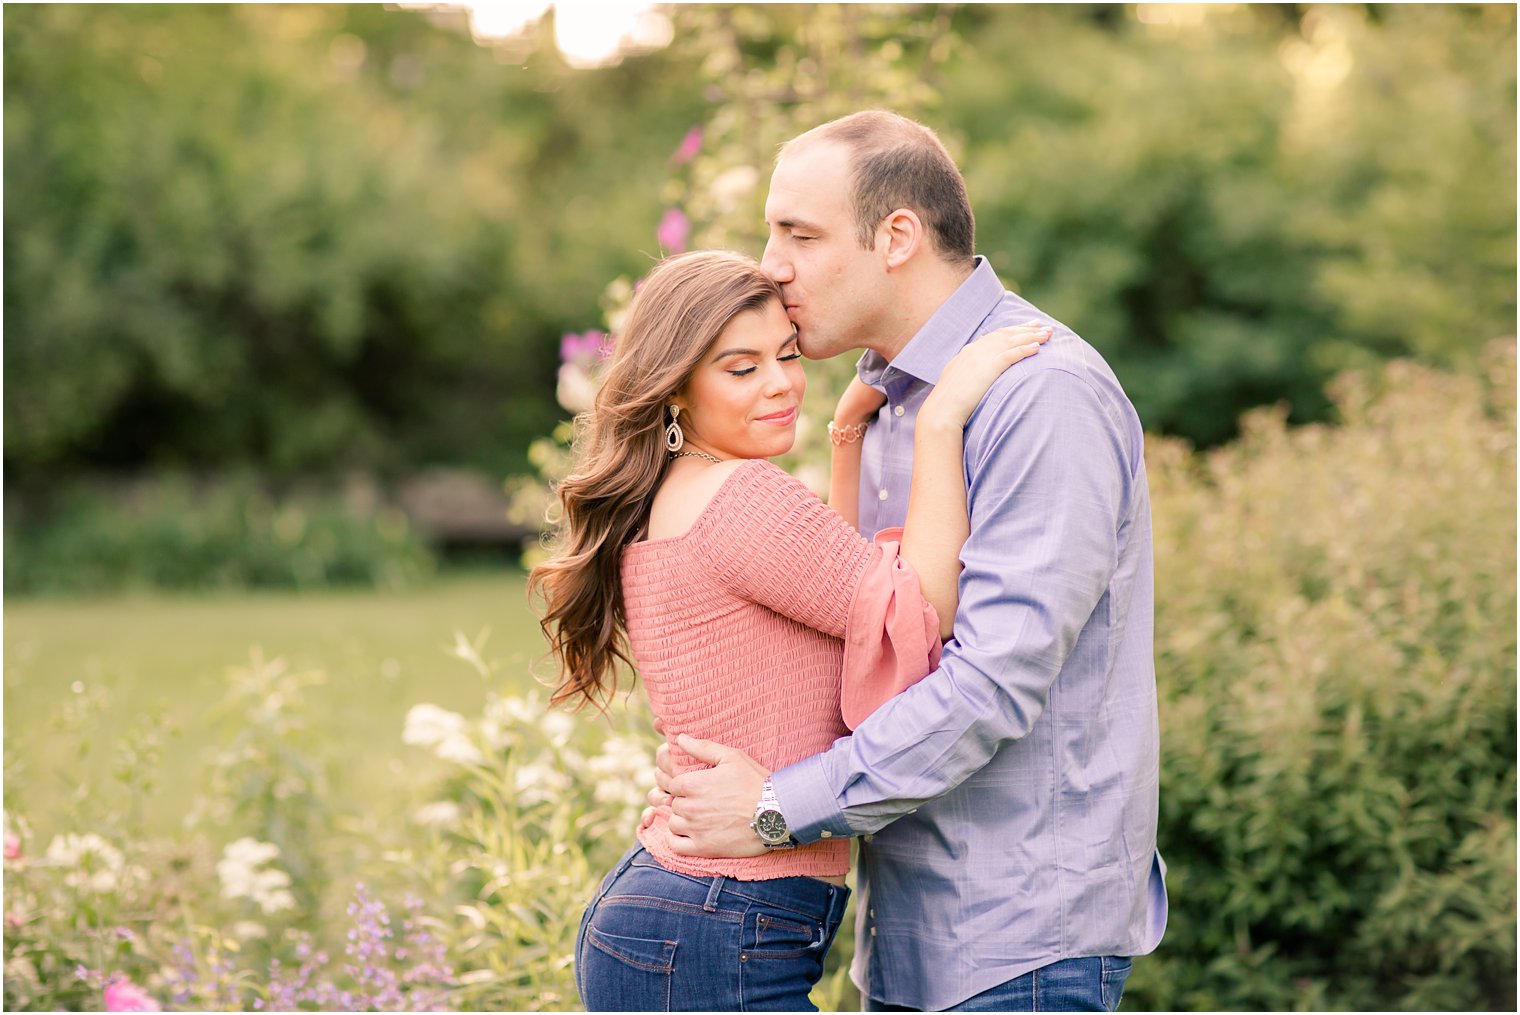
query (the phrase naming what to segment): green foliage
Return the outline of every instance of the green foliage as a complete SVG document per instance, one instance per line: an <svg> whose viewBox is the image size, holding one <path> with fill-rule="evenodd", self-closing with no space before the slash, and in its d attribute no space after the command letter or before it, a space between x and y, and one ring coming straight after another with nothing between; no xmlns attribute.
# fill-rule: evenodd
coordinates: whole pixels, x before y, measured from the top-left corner
<svg viewBox="0 0 1520 1015"><path fill-rule="evenodd" d="M563 1010L578 1006L573 974L573 947L582 911L599 881L633 840L655 744L647 712L640 703L615 704L604 717L548 712L540 694L508 694L518 682L486 654L484 639L458 639L453 652L494 688L476 718L411 712L406 739L444 760L443 777L420 812L437 814L441 835L431 850L411 863L425 895L456 900L456 918L447 937L455 964L465 970L453 1000L457 1010L514 1011Z"/></svg>
<svg viewBox="0 0 1520 1015"><path fill-rule="evenodd" d="M5 40L7 464L13 475L50 475L86 463L117 465L248 463L283 473L344 464L391 469L429 460L472 463L504 471L553 420L549 387L558 335L607 277L648 259L663 154L690 120L693 99L670 101L669 60L653 57L589 77L568 71L550 49L528 54L526 68L506 66L462 32L409 12L343 6L41 7L7 11Z"/></svg>
<svg viewBox="0 0 1520 1015"><path fill-rule="evenodd" d="M1490 338L1513 334L1515 317L1515 133L1516 113L1515 8L1486 4L1452 11L1422 6L1378 8L1376 22L1347 9L1326 7L1306 21L1302 55L1309 69L1341 58L1349 62L1343 86L1303 109L1287 142L1302 149L1313 191L1304 197L1314 216L1312 234L1325 254L1315 274L1315 296L1333 315L1330 332L1339 340L1316 350L1316 359L1332 367L1364 365L1373 357L1413 355L1432 363L1471 366Z"/></svg>
<svg viewBox="0 0 1520 1015"><path fill-rule="evenodd" d="M1101 28L1048 9L1022 9L1017 17L973 7L958 19L967 50L951 67L933 123L957 140L979 222L979 245L1012 286L1083 334L1110 359L1148 427L1210 446L1233 435L1236 417L1252 406L1286 400L1296 423L1325 417L1324 384L1334 371L1408 354L1439 363L1471 364L1483 343L1512 333L1515 310L1515 22L1512 8L1321 7L1286 27L1271 9L1211 10L1190 24L1147 24L1127 16Z"/></svg>
<svg viewBox="0 0 1520 1015"><path fill-rule="evenodd" d="M1334 386L1339 425L1288 429L1280 409L1248 416L1241 441L1200 458L1167 441L1153 445L1150 457L1157 558L1157 663L1162 702L1161 848L1170 865L1171 925L1158 955L1138 963L1128 1004L1165 1009L1510 1009L1515 1006L1516 844L1515 346L1504 342L1485 351L1483 377L1447 375L1401 361L1378 376L1346 376Z"/></svg>
<svg viewBox="0 0 1520 1015"><path fill-rule="evenodd" d="M938 128L967 171L982 247L1010 285L1081 332L1112 360L1148 427L1209 447L1230 437L1244 409L1286 401L1294 423L1325 418L1329 377L1402 355L1470 371L1484 342L1512 332L1515 312L1515 12L1506 6L1174 7L830 5L676 5L672 45L598 70L570 70L553 49L547 20L506 50L475 45L459 14L353 6L25 6L5 12L6 487L45 488L84 468L250 467L282 477L355 466L387 475L439 462L518 472L561 414L552 403L558 336L593 325L607 280L621 293L660 256L653 230L663 207L681 207L696 225L692 243L760 252L766 180L775 144L818 121L863 106L893 106ZM850 364L817 364L792 468L822 459L821 427ZM705 130L698 157L673 167L670 153L694 124Z"/></svg>
<svg viewBox="0 0 1520 1015"><path fill-rule="evenodd" d="M1160 950L1136 963L1124 1004L1131 1009L1513 1009L1516 923L1515 345L1502 342L1480 356L1480 375L1441 373L1405 362L1335 383L1336 424L1288 428L1281 408L1254 413L1238 443L1201 455L1172 440L1153 441L1149 460L1157 550L1157 648L1163 724L1160 846L1170 865L1171 922ZM418 706L405 723L406 759L376 791L347 795L321 773L385 763L385 748L356 751L348 726L372 722L356 707L335 708L313 667L257 656L235 671L216 711L227 731L221 748L206 758L192 825L150 838L139 813L164 753L165 723L108 720L104 688L81 682L52 738L114 756L107 780L51 793L52 769L18 757L14 722L7 725L7 827L20 853L6 860L6 1006L97 1006L98 991L74 977L74 964L127 975L162 1001L184 987L193 1006L236 1008L272 991L271 957L293 966L301 928L337 956L347 924L341 910L359 879L392 905L407 892L421 897L454 972L448 1002L454 1009L557 1010L575 1008L570 959L581 906L632 834L654 742L640 707L616 708L608 719L546 712L523 651L491 654L484 637L456 639L450 654L485 694L463 712ZM215 851L240 835L274 843L299 909L263 913L250 898L224 898ZM854 1008L848 933L837 943L815 999L825 1011ZM33 653L13 622L7 629L7 668ZM436 643L437 617L414 637ZM49 842L54 830L96 840Z"/></svg>
<svg viewBox="0 0 1520 1015"><path fill-rule="evenodd" d="M130 495L73 483L26 501L13 496L5 527L5 589L12 593L92 593L138 587L190 590L238 588L313 588L352 585L392 588L414 582L433 571L433 556L395 508L356 513L332 495L273 498L249 475L244 474L196 484L185 477L164 477Z"/></svg>

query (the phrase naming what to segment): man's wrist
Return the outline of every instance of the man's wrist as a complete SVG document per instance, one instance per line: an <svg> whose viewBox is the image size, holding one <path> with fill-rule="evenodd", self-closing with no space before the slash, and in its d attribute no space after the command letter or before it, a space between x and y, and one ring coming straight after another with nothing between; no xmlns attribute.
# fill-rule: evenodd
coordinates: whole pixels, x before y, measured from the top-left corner
<svg viewBox="0 0 1520 1015"><path fill-rule="evenodd" d="M804 844L841 837L847 838L854 834L838 804L838 799L831 787L829 759L832 752L826 751L772 772L770 778L780 806L784 809L792 836L799 842Z"/></svg>
<svg viewBox="0 0 1520 1015"><path fill-rule="evenodd" d="M761 794L756 806L754 819L751 823L751 828L755 831L761 842L768 849L785 849L794 848L799 844L791 833L776 796L771 778L767 776L763 782Z"/></svg>

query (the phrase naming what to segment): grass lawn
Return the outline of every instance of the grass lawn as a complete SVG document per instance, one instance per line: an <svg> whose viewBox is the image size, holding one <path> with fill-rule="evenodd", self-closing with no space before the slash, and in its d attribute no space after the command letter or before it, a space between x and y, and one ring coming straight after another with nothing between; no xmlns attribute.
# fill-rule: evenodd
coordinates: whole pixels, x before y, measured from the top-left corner
<svg viewBox="0 0 1520 1015"><path fill-rule="evenodd" d="M321 681L305 693L321 757L338 759L331 772L334 788L351 800L373 799L424 758L400 741L403 719L410 706L424 701L475 715L489 689L474 671L448 653L457 630L472 638L489 629L486 653L531 688L530 670L546 671L544 644L526 600L521 574L447 577L406 592L248 593L189 596L146 595L86 600L7 600L4 611L4 720L7 808L22 808L39 835L68 830L69 801L86 778L100 788L110 782L118 740L153 710L162 708L175 729L164 750L161 785L149 798L122 802L141 809L149 833L173 832L194 793L201 789L205 758L228 737L228 718L215 708L225 698L230 674L260 651L265 659L283 659L293 671L321 671ZM89 702L89 719L70 721Z"/></svg>

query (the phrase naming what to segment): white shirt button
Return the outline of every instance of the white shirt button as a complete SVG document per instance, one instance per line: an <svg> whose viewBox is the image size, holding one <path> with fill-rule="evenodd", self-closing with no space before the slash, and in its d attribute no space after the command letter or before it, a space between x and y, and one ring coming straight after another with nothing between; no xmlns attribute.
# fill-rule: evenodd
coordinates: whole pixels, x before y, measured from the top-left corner
<svg viewBox="0 0 1520 1015"><path fill-rule="evenodd" d="M899 417L903 416L905 412L905 409L903 405L899 404L893 408L893 414Z"/></svg>
<svg viewBox="0 0 1520 1015"><path fill-rule="evenodd" d="M879 500L884 501L888 499L888 491L885 489L881 489L879 492Z"/></svg>
<svg viewBox="0 0 1520 1015"><path fill-rule="evenodd" d="M829 838L833 835L829 830L824 830L820 832L820 838Z"/></svg>

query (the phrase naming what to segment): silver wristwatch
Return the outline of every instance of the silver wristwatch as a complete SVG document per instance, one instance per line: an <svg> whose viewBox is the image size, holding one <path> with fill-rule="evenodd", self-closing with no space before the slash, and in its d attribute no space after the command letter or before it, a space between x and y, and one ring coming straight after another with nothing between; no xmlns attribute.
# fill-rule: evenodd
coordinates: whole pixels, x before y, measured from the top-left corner
<svg viewBox="0 0 1520 1015"><path fill-rule="evenodd" d="M768 849L785 849L796 848L798 844L791 834L785 818L779 808L779 803L773 787L771 779L767 777L764 782L761 796L756 809L755 817L750 826L755 831L762 843Z"/></svg>

